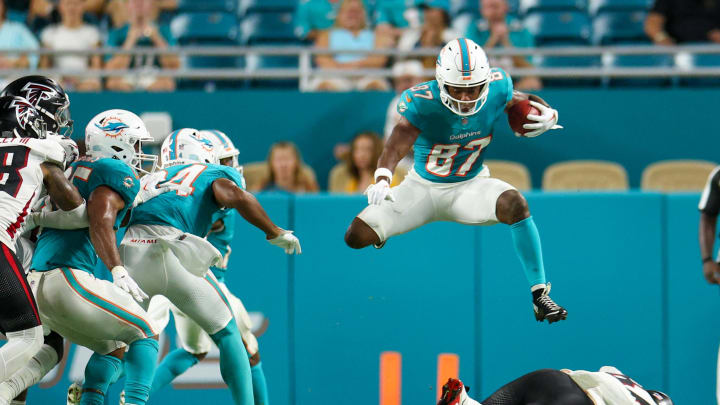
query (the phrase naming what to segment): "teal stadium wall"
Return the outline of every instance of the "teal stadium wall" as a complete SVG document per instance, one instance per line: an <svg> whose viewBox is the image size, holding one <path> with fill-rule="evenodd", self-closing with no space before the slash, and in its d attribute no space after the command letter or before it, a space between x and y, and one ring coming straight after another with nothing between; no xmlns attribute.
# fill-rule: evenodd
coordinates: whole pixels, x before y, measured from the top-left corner
<svg viewBox="0 0 720 405"><path fill-rule="evenodd" d="M229 288L242 298L250 312L261 312L269 322L268 330L258 340L274 404L377 404L379 393L379 355L386 350L403 353L403 404L432 404L435 398L436 360L439 353L454 353L460 356L460 373L476 396L484 396L525 372L540 368L596 369L607 363L618 367L648 387L666 390L678 404L711 405L715 400L715 368L720 332L716 314L720 299L718 288L708 286L702 277L696 243L698 194L668 195L635 192L602 194L582 193L567 194L534 192L526 194L542 235L548 279L553 283L553 297L570 310L568 321L551 325L537 323L533 318L529 292L506 226L474 227L438 222L390 240L384 249L351 250L343 245L343 233L354 215L366 205L363 197L321 195L293 197L276 194L259 195L260 201L279 224L294 229L303 242L303 255L290 259L265 242L262 233L241 220L238 225L228 279ZM190 385L162 390L150 403L225 403L231 399L226 390L200 388ZM30 399L47 404L64 396L74 359L79 370L83 365L72 350L51 388L32 389ZM166 329L170 349L175 347L173 328ZM217 384L210 376L204 384Z"/></svg>
<svg viewBox="0 0 720 405"><path fill-rule="evenodd" d="M460 356L460 374L479 398L524 373L540 367L594 369L606 364L615 365L648 387L667 390L678 404L705 405L715 404L715 372L720 330L716 314L720 299L718 288L708 286L702 277L697 242L697 194L667 196L653 193L567 194L532 192L527 195L542 236L549 281L553 282L553 297L571 311L568 321L551 325L535 323L524 277L505 226L481 228L439 222L391 240L384 249L351 250L342 243L345 228L366 203L362 197L318 195L294 197L276 194L261 194L260 199L277 223L296 230L303 243L303 256L289 258L265 242L262 233L239 221L227 283L252 312L260 312L270 323L259 341L274 405L373 404L378 402L379 356L384 350L403 353L403 404L432 404L435 398L436 360L439 353L454 353ZM616 160L628 169L632 187L638 187L642 168L660 159L690 158L720 161L716 117L720 91L678 90L548 90L541 94L559 109L564 130L533 139L516 139L502 120L486 157L520 161L530 167L535 185L539 186L543 169L558 160L585 158ZM332 147L364 129L381 130L390 94L302 94L290 92L180 93L167 94L71 94L77 137L93 114L108 108L171 112L176 127L216 127L229 133L242 151L241 161L263 160L272 141L294 139L323 182L334 163ZM198 384L217 385L217 374L160 392L150 403L165 405L180 403L230 403L226 390L198 388ZM64 362L41 387L32 389L29 404L62 400L72 375L81 375L84 363L73 345ZM173 327L167 328L167 343L175 348ZM212 357L203 364L215 368Z"/></svg>
<svg viewBox="0 0 720 405"><path fill-rule="evenodd" d="M653 162L664 159L689 158L719 161L720 141L717 126L717 107L720 103L720 90L676 89L614 90L547 90L539 93L559 111L561 124L566 128L534 139L520 139L512 135L505 119L501 119L486 154L486 158L516 160L530 167L534 186L539 189L543 170L552 163L572 159L603 159L619 162L628 170L632 187L639 187L641 170ZM381 92L334 94L273 91L244 91L207 93L181 92L166 94L128 93L71 94L72 114L77 123L76 136L83 136L84 126L94 114L109 108L125 108L136 112L151 111L167 111L172 115L175 127L216 128L224 130L232 136L242 153L240 157L243 162L265 160L270 144L276 141L290 139L298 143L306 161L316 170L322 187L326 187L328 171L336 162L331 152L336 143L349 141L356 132L369 129L381 132L384 123L386 108L393 94Z"/></svg>

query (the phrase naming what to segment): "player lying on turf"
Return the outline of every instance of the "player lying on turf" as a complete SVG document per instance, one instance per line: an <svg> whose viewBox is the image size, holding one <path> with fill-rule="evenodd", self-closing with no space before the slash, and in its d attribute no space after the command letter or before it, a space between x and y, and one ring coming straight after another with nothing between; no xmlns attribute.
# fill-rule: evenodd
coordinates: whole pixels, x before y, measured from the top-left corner
<svg viewBox="0 0 720 405"><path fill-rule="evenodd" d="M505 111L529 102L539 111L539 115L527 115L528 123L524 124L525 136L534 137L557 127L558 113L539 97L514 91L511 79L502 69L489 67L487 58L480 46L468 39L461 38L450 42L440 51L436 66L436 79L405 90L396 108L402 116L379 159L374 183L366 191L369 205L354 219L345 236L346 243L353 248L362 248L371 245L382 247L389 237L407 232L433 221L450 221L474 225L488 225L500 222L510 225L513 241L531 288L536 320L553 322L566 318L568 312L549 298L550 284L546 282L539 235L525 199L512 185L491 177L488 169L483 164L483 155L492 138L493 126ZM391 189L393 170L414 145L414 169L399 186Z"/></svg>
<svg viewBox="0 0 720 405"><path fill-rule="evenodd" d="M451 378L443 387L443 391L438 405L673 405L672 401L665 393L645 389L632 379L611 366L604 366L597 372L545 369L529 373L507 384L479 403L469 397L462 381Z"/></svg>

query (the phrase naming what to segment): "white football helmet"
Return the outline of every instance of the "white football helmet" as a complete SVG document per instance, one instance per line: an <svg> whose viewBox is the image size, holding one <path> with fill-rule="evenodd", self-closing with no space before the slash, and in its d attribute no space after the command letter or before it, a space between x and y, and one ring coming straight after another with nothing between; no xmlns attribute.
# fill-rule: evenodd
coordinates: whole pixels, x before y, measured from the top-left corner
<svg viewBox="0 0 720 405"><path fill-rule="evenodd" d="M157 166L157 155L142 153L142 143L153 141L143 121L135 114L129 111L118 109L105 111L93 117L86 127L85 136L87 155L94 158L111 158L123 161L137 172L146 174L154 171ZM152 167L148 171L142 167L144 162L151 163Z"/></svg>
<svg viewBox="0 0 720 405"><path fill-rule="evenodd" d="M455 113L462 116L469 116L475 114L481 109L488 97L490 73L490 66L486 55L482 48L473 41L465 38L458 38L447 43L440 52L436 64L436 78L440 91L441 100L445 106ZM462 101L451 96L448 92L446 86L461 87L471 87L482 86L477 100Z"/></svg>
<svg viewBox="0 0 720 405"><path fill-rule="evenodd" d="M212 140L214 145L218 163L222 160L228 158L232 158L232 163L231 167L240 170L240 167L238 159L239 151L227 135L221 131L217 130L201 130L200 133L206 137Z"/></svg>
<svg viewBox="0 0 720 405"><path fill-rule="evenodd" d="M211 138L204 135L198 130L191 128L183 128L172 132L163 142L161 149L161 166L166 167L179 164L196 163L206 163L217 164L218 160L213 142Z"/></svg>

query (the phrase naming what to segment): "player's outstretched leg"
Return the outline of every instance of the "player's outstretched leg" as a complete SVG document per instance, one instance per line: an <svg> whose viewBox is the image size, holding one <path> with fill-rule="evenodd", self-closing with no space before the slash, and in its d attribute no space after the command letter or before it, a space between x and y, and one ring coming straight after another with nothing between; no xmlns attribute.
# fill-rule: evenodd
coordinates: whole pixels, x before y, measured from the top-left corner
<svg viewBox="0 0 720 405"><path fill-rule="evenodd" d="M153 381L151 391L151 395L171 383L174 379L205 358L208 353L193 354L181 348L177 348L168 354L158 366Z"/></svg>
<svg viewBox="0 0 720 405"><path fill-rule="evenodd" d="M15 403L24 401L27 389L36 384L62 359L64 350L62 337L55 332L50 332L50 334L44 338L44 343L40 350L35 354L25 367L16 372L11 378L0 384L0 405Z"/></svg>
<svg viewBox="0 0 720 405"><path fill-rule="evenodd" d="M531 289L536 319L540 321L546 320L550 323L566 319L567 311L555 303L548 295L550 288L546 282L540 238L535 222L530 214L527 202L523 196L516 190L508 190L501 194L496 203L496 216L500 222L510 225L513 240L516 252L523 266L526 277Z"/></svg>
<svg viewBox="0 0 720 405"><path fill-rule="evenodd" d="M226 327L210 336L218 347L220 352L220 369L223 380L227 383L236 404L243 405L247 405L254 404L251 372L247 352L243 344L235 319L233 317Z"/></svg>
<svg viewBox="0 0 720 405"><path fill-rule="evenodd" d="M380 239L374 230L362 220L356 216L347 230L345 236L345 241L348 246L354 249L360 249L372 245L380 247Z"/></svg>

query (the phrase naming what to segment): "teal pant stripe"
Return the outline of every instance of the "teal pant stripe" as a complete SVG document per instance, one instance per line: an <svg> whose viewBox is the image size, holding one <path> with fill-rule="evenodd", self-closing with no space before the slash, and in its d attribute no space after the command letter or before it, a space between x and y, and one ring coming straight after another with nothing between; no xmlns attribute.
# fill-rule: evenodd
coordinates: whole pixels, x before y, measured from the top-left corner
<svg viewBox="0 0 720 405"><path fill-rule="evenodd" d="M155 333L148 323L140 317L96 295L82 286L75 277L73 273L68 269L63 268L61 271L69 284L73 289L85 299L100 308L110 313L128 323L142 330L146 337L150 337L155 335Z"/></svg>
<svg viewBox="0 0 720 405"><path fill-rule="evenodd" d="M229 301L219 286L213 278L206 274L205 278L217 292L225 303L233 316L234 316L231 305L230 305Z"/></svg>

